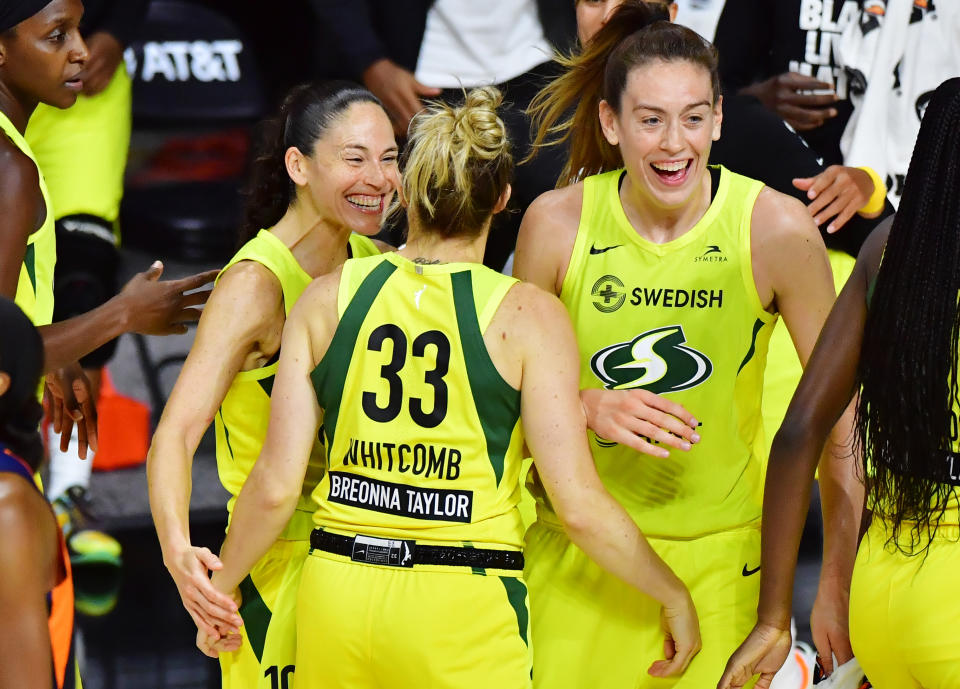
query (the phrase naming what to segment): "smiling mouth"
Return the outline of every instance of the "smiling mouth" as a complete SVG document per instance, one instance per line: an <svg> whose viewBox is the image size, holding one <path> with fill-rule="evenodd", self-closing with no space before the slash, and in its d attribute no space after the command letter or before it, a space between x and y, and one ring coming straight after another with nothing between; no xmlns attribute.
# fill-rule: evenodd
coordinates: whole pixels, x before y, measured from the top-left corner
<svg viewBox="0 0 960 689"><path fill-rule="evenodd" d="M366 213L378 214L382 213L384 196L380 195L375 196L367 195L353 195L346 197L347 202L356 209Z"/></svg>
<svg viewBox="0 0 960 689"><path fill-rule="evenodd" d="M670 186L677 186L683 184L686 180L692 166L693 159L688 159L680 161L658 162L649 165L663 183Z"/></svg>
<svg viewBox="0 0 960 689"><path fill-rule="evenodd" d="M72 90L79 91L83 88L83 81L79 76L67 80L63 83L66 87Z"/></svg>

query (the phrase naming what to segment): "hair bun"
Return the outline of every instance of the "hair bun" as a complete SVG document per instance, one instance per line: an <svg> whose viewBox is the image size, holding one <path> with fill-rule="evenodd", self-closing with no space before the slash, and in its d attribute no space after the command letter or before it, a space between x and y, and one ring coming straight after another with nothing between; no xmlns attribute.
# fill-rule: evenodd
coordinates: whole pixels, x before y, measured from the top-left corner
<svg viewBox="0 0 960 689"><path fill-rule="evenodd" d="M474 88L467 93L463 106L455 108L453 129L469 146L478 157L485 160L491 160L502 154L508 146L508 139L505 125L497 111L503 100L502 93L493 86Z"/></svg>

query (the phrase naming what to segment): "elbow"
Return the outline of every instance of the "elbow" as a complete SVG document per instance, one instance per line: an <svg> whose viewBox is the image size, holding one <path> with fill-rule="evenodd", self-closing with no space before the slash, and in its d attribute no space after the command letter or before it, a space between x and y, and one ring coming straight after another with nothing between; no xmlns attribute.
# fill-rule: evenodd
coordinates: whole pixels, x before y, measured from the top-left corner
<svg viewBox="0 0 960 689"><path fill-rule="evenodd" d="M588 538L592 530L593 522L588 506L577 505L575 506L567 506L562 509L557 508L557 515L567 535L571 541L578 545Z"/></svg>

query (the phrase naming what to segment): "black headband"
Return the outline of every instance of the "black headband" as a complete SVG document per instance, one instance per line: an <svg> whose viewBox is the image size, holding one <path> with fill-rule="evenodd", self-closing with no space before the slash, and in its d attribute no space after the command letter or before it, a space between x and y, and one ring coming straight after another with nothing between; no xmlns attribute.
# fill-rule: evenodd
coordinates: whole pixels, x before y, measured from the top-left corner
<svg viewBox="0 0 960 689"><path fill-rule="evenodd" d="M37 13L49 4L52 0L0 0L0 32L4 32Z"/></svg>
<svg viewBox="0 0 960 689"><path fill-rule="evenodd" d="M26 400L35 395L43 366L43 345L39 333L27 317L15 303L0 296L0 370L10 376L10 386L6 393L0 396L0 422L8 414L20 409Z"/></svg>

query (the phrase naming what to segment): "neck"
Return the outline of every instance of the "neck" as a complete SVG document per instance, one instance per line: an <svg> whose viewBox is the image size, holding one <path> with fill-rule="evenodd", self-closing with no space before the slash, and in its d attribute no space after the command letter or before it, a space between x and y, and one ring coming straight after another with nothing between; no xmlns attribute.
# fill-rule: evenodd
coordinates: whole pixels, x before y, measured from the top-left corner
<svg viewBox="0 0 960 689"><path fill-rule="evenodd" d="M619 192L619 197L626 216L633 227L641 236L657 244L663 244L678 238L693 228L703 216L711 204L711 180L709 172L705 171L700 181L686 203L676 208L667 208L653 204L649 196L638 185L634 184L628 173Z"/></svg>
<svg viewBox="0 0 960 689"><path fill-rule="evenodd" d="M413 222L410 223L407 243L403 249L398 252L401 256L414 261L434 263L482 263L489 231L489 220L478 236L464 237L444 238L426 231Z"/></svg>
<svg viewBox="0 0 960 689"><path fill-rule="evenodd" d="M270 231L287 246L299 264L307 274L314 278L329 273L346 260L350 229L332 224L304 204L298 202L291 206L277 224Z"/></svg>
<svg viewBox="0 0 960 689"><path fill-rule="evenodd" d="M9 86L0 81L0 110L11 122L20 134L24 134L30 117L37 106L37 102L19 98L11 91Z"/></svg>

